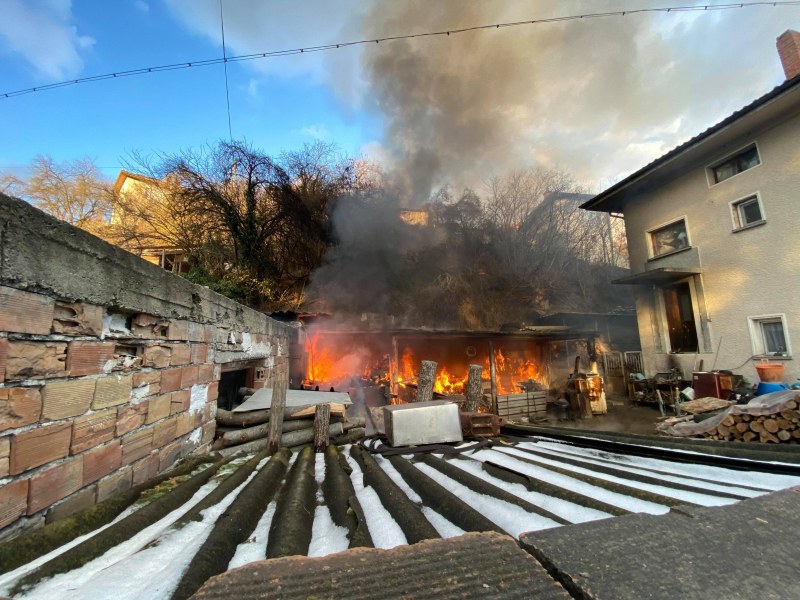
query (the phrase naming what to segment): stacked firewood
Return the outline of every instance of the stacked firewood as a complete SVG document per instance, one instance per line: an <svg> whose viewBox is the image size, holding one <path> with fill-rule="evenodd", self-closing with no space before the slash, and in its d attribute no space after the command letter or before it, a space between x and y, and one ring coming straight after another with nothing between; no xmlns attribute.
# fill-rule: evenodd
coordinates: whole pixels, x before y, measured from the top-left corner
<svg viewBox="0 0 800 600"><path fill-rule="evenodd" d="M295 448L311 444L318 444L320 440L338 445L352 443L365 436L365 418L347 419L344 405L333 403L322 405L314 405L283 408L279 447ZM257 452L267 448L271 422L271 409L258 410L245 412L235 412L219 409L216 416L217 426L217 436L211 448L226 456L242 453ZM329 410L320 410L320 407L329 407ZM327 418L319 418L327 412Z"/></svg>
<svg viewBox="0 0 800 600"><path fill-rule="evenodd" d="M772 443L800 443L800 411L796 400L787 401L780 411L771 414L758 416L749 414L729 414L713 429L703 434L707 438L717 440Z"/></svg>

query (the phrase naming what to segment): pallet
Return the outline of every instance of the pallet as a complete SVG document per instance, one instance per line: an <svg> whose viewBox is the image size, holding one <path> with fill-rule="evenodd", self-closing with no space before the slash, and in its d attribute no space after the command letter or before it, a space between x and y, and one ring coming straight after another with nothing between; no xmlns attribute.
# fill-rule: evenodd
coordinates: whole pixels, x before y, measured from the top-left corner
<svg viewBox="0 0 800 600"><path fill-rule="evenodd" d="M524 417L529 419L536 417L545 416L547 411L547 396L546 392L540 391L535 392L525 392L516 394L500 395L497 400L498 413L501 418L508 420L516 420Z"/></svg>

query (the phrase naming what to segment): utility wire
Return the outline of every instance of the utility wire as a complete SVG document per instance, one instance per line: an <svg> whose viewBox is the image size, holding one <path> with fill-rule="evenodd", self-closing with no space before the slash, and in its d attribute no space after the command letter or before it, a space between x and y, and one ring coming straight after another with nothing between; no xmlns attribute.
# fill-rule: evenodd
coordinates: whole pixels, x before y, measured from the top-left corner
<svg viewBox="0 0 800 600"><path fill-rule="evenodd" d="M237 62L325 51L361 45L376 44L383 42L421 38L447 36L477 31L553 23L595 18L622 17L636 14L709 11L719 11L752 7L775 7L800 6L800 0L786 0L782 1L765 1L743 2L715 5L697 5L654 8L647 8L575 15L480 25L447 30L398 35L290 49L262 52L229 57L217 58L140 68L85 77L8 92L0 92L0 98L6 98L78 84L139 75L220 64Z"/></svg>
<svg viewBox="0 0 800 600"><path fill-rule="evenodd" d="M219 0L220 10L221 34L222 40L223 58L225 81L226 103L229 135L229 139L233 142L231 120L230 101L229 96L228 75L226 51L225 41L224 26L223 9L222 0Z"/></svg>

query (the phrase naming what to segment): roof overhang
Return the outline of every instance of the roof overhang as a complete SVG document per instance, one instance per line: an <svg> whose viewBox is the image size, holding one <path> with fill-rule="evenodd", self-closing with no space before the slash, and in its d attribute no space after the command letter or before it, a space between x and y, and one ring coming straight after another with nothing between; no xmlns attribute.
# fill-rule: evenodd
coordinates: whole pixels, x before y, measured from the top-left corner
<svg viewBox="0 0 800 600"><path fill-rule="evenodd" d="M612 281L613 284L630 285L661 285L673 283L684 278L702 273L700 269L682 268L670 268L666 267L649 270Z"/></svg>
<svg viewBox="0 0 800 600"><path fill-rule="evenodd" d="M734 152L755 135L795 115L800 114L800 75L784 83L735 113L674 149L583 204L582 209L614 213L624 212L626 204L674 180L693 168L711 163L727 153Z"/></svg>

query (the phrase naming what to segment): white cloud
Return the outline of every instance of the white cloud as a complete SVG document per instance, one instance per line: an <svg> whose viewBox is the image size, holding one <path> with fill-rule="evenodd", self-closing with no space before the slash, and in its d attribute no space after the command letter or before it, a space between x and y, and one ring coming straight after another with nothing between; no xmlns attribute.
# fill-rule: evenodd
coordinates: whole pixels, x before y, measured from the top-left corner
<svg viewBox="0 0 800 600"><path fill-rule="evenodd" d="M328 140L331 138L331 134L324 124L313 124L300 128L300 134L318 140Z"/></svg>
<svg viewBox="0 0 800 600"><path fill-rule="evenodd" d="M38 75L48 80L58 80L72 77L79 73L83 66L81 52L90 48L96 43L92 37L79 34L76 26L72 23L71 4L70 0L43 0L27 2L23 0L5 0L2 7L3 14L0 20L0 44L24 57L26 61L36 69Z"/></svg>

